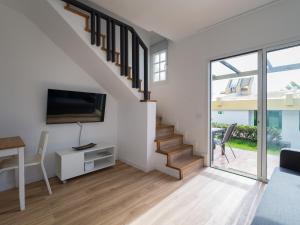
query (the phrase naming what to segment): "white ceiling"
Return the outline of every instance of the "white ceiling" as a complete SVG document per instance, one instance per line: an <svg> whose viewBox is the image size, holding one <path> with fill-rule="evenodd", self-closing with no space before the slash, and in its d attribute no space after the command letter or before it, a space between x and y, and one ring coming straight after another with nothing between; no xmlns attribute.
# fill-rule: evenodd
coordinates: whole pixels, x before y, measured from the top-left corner
<svg viewBox="0 0 300 225"><path fill-rule="evenodd" d="M192 34L198 31L238 15L274 2L279 0L89 0L104 8L149 31L153 31L172 40L177 40Z"/></svg>

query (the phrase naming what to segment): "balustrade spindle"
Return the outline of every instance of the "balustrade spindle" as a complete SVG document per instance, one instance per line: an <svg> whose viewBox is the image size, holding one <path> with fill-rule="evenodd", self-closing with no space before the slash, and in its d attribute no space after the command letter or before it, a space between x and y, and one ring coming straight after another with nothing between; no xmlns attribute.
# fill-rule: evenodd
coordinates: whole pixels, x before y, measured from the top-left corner
<svg viewBox="0 0 300 225"><path fill-rule="evenodd" d="M124 40L125 44L124 49L125 49L124 64L124 70L125 76L128 76L128 30L129 29L125 28L124 35Z"/></svg>
<svg viewBox="0 0 300 225"><path fill-rule="evenodd" d="M106 33L107 49L107 61L111 61L111 21L109 18L105 21L107 22L106 27Z"/></svg>
<svg viewBox="0 0 300 225"><path fill-rule="evenodd" d="M139 76L140 78L139 74L140 75L139 71L140 73L139 62L140 64L139 55L139 41L136 35L136 45L135 50L136 54L135 52L136 56L136 66L135 64L136 70L135 83L136 83L135 87L138 88L140 88L140 84L139 79L140 81Z"/></svg>
<svg viewBox="0 0 300 225"><path fill-rule="evenodd" d="M95 43L95 12L91 12L90 16L91 18L90 17L91 25L91 45L94 45Z"/></svg>
<svg viewBox="0 0 300 225"><path fill-rule="evenodd" d="M96 14L96 25L97 23L96 28L96 45L99 47L101 44L101 16L98 14Z"/></svg>
<svg viewBox="0 0 300 225"><path fill-rule="evenodd" d="M126 75L125 72L125 29L122 25L120 31L120 45L121 61L121 75Z"/></svg>
<svg viewBox="0 0 300 225"><path fill-rule="evenodd" d="M135 52L136 46L136 36L135 32L132 32L132 88L136 88L136 80L135 82L136 78L136 50Z"/></svg>
<svg viewBox="0 0 300 225"><path fill-rule="evenodd" d="M111 61L114 62L115 62L115 23L113 20L111 23L111 47L112 45L111 50Z"/></svg>

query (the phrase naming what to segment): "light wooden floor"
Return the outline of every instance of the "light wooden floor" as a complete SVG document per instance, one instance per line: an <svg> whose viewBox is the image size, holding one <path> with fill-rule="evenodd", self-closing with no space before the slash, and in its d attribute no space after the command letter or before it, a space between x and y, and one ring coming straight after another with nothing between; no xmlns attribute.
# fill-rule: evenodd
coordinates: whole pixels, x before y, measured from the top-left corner
<svg viewBox="0 0 300 225"><path fill-rule="evenodd" d="M47 190L43 182L38 182L26 186L26 197L27 209L23 212L18 212L18 197L16 189L0 193L0 225L34 225L38 224L47 225L120 225L128 224L133 225L228 225L246 225L250 222L264 188L263 184L246 178L212 169L206 168L181 181L155 171L147 174L122 163L118 163L115 167L85 176L71 180L66 184L61 184L56 178L50 180L53 192L52 196L47 196Z"/></svg>

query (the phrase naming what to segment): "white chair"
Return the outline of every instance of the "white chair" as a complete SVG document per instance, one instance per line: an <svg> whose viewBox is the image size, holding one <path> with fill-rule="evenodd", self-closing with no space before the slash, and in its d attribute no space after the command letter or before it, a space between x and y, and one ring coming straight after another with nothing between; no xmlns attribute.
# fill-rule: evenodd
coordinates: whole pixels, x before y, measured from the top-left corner
<svg viewBox="0 0 300 225"><path fill-rule="evenodd" d="M44 165L44 159L47 147L48 141L48 132L46 131L42 131L41 134L37 151L35 155L25 156L25 167L40 165L43 173L44 179L45 180L50 196L52 192L48 179ZM18 158L12 157L14 158L6 159L0 162L0 173L6 171L15 169L15 173L17 173L18 163Z"/></svg>

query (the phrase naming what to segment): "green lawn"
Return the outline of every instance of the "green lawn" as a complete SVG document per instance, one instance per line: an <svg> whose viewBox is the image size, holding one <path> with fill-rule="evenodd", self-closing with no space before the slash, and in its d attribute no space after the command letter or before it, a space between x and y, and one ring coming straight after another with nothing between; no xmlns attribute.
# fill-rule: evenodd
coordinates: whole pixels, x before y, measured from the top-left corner
<svg viewBox="0 0 300 225"><path fill-rule="evenodd" d="M230 144L232 148L236 148L249 151L257 151L257 142L248 140L239 139L235 138L231 138L230 140ZM268 146L268 154L277 155L279 155L280 151L280 147L278 146Z"/></svg>

